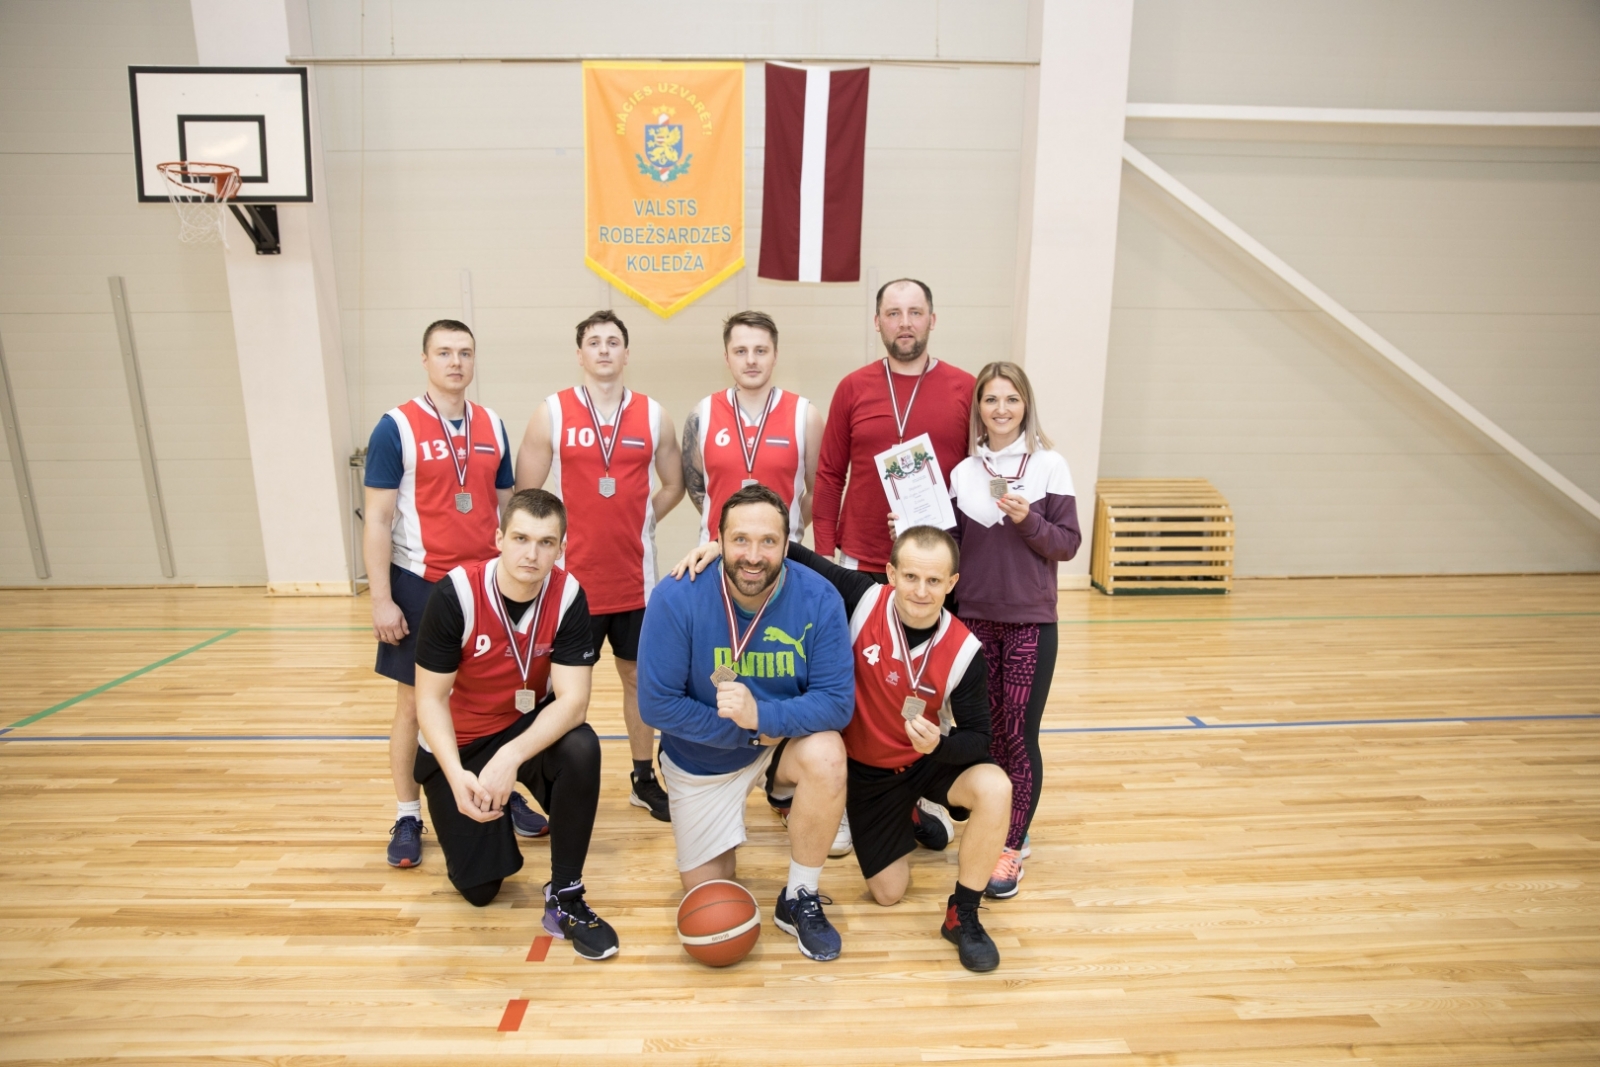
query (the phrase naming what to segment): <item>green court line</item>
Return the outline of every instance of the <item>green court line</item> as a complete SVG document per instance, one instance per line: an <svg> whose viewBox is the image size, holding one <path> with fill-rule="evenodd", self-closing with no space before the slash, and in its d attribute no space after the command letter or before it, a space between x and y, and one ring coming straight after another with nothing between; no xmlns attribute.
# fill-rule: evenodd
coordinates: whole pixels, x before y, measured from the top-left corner
<svg viewBox="0 0 1600 1067"><path fill-rule="evenodd" d="M1273 622L1354 621L1591 618L1600 617L1600 610L1566 612L1378 614L1288 616L1206 616L1187 618L1108 618L1059 620L1059 625L1135 625L1189 623L1240 623ZM0 633L53 633L212 632L216 627L0 627ZM370 632L370 625L301 627L285 626L242 626L232 629L228 633L315 632Z"/></svg>
<svg viewBox="0 0 1600 1067"><path fill-rule="evenodd" d="M130 673L94 688L51 707L40 711L17 721L4 728L7 731L24 727L141 676L237 633L238 629L229 629L195 645L149 664Z"/></svg>

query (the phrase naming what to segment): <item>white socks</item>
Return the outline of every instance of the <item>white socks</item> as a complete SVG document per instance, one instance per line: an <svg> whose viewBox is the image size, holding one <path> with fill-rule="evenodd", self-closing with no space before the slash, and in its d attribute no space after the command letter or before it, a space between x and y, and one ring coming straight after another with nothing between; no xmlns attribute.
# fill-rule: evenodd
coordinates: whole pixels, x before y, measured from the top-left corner
<svg viewBox="0 0 1600 1067"><path fill-rule="evenodd" d="M822 865L812 867L802 866L791 858L786 896L791 900L797 899L799 889L803 888L812 894L817 894Z"/></svg>
<svg viewBox="0 0 1600 1067"><path fill-rule="evenodd" d="M413 801L398 801L396 820L407 817L417 818L420 822L421 808L421 804L420 799Z"/></svg>

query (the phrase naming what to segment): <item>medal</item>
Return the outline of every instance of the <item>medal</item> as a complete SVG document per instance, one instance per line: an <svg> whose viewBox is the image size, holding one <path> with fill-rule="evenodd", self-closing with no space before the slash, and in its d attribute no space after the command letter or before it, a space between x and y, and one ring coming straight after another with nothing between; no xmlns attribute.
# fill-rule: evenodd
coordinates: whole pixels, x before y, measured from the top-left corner
<svg viewBox="0 0 1600 1067"><path fill-rule="evenodd" d="M741 488L757 484L757 480L753 476L754 468L766 424L778 398L779 390L773 387L769 392L759 422L755 425L756 431L754 439L747 442L744 431L750 425L733 389L728 390L727 398L735 411L740 430L739 440L747 476L741 483Z"/></svg>
<svg viewBox="0 0 1600 1067"><path fill-rule="evenodd" d="M623 396L614 414L610 428L614 431L609 441L602 431L603 424L586 388L579 386L576 391L590 417L605 473L598 481L598 492L601 497L609 499L616 494L616 480L610 476L610 463L620 430L620 419L629 399L629 391L624 389Z"/></svg>
<svg viewBox="0 0 1600 1067"><path fill-rule="evenodd" d="M923 691L920 682L931 660L932 654L947 627L938 627L927 643L919 665L914 662L905 629L894 603L892 593L889 598L888 614L894 625L892 632L898 643L897 653L903 658L911 695L904 698L902 706L902 717L908 721L922 716L926 710L927 701L917 694ZM941 608L940 622L943 623L943 612Z"/></svg>
<svg viewBox="0 0 1600 1067"><path fill-rule="evenodd" d="M486 567L484 581L492 611L503 627L521 678L521 686L515 691L514 702L515 710L522 715L532 712L537 707L538 693L529 687L529 676L536 657L535 650L545 594L550 584L548 574L527 617L532 616L528 628L528 643L525 655L518 639L518 632L509 617L495 577L495 568Z"/></svg>
<svg viewBox="0 0 1600 1067"><path fill-rule="evenodd" d="M914 402L923 380L935 362L930 356L925 363L923 371L919 374L906 408L904 415L900 412L893 384L893 376L888 357L883 360L891 405L897 429L897 441L904 441L906 429Z"/></svg>
<svg viewBox="0 0 1600 1067"><path fill-rule="evenodd" d="M450 453L458 484L462 491L455 494L454 500L457 511L463 515L472 511L472 496L465 488L472 449L471 429L472 415L472 405L470 401L465 401L464 427L465 447L459 451L455 448L448 424L430 396L425 393L423 399L428 407L435 415L445 436L445 444Z"/></svg>
<svg viewBox="0 0 1600 1067"><path fill-rule="evenodd" d="M757 631L760 620L781 586L784 573L780 570L780 576L755 614L742 639L738 635L737 618L733 602L728 591L728 579L726 573L722 573L721 591L730 638L730 664L719 665L710 677L714 686L737 679L738 675L733 665L739 663Z"/></svg>
<svg viewBox="0 0 1600 1067"><path fill-rule="evenodd" d="M989 462L988 458L980 458L984 468L990 476L989 489L991 497L997 501L1006 495L1009 490L1009 481L1019 481L1023 478L1032 453L1024 453L1014 478L1008 479L999 473Z"/></svg>

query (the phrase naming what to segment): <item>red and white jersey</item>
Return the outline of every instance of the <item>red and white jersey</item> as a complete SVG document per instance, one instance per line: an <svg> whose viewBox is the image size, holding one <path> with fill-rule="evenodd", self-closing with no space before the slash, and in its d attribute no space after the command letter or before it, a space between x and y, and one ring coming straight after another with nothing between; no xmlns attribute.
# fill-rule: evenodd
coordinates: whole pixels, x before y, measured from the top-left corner
<svg viewBox="0 0 1600 1067"><path fill-rule="evenodd" d="M392 563L435 583L456 566L497 554L494 537L499 519L496 476L509 447L503 422L493 410L468 402L460 428L441 421L428 399L420 396L387 412L399 430L404 468L398 492L392 535ZM471 494L470 510L463 512L457 507L457 495ZM458 481L458 463L466 461L465 485ZM450 427L449 441L445 438L444 427Z"/></svg>
<svg viewBox="0 0 1600 1067"><path fill-rule="evenodd" d="M893 589L879 585L862 596L850 620L855 676L855 707L852 719L841 733L850 759L876 767L895 769L906 767L921 758L906 734L901 708L911 695L909 663L921 666L924 655L932 656L922 673L915 695L927 702L923 717L938 724L944 734L954 725L948 699L981 649L981 642L948 611L942 611L933 637L909 650L903 649L893 613Z"/></svg>
<svg viewBox="0 0 1600 1067"><path fill-rule="evenodd" d="M700 524L700 544L716 538L723 503L750 478L775 491L789 508L791 540L799 541L802 536L800 502L805 490L805 431L810 405L806 399L774 387L768 402L771 408L764 425L750 422L738 407L735 391L731 388L704 398L695 408L698 425L698 444L704 470L706 491ZM747 468L745 455L754 449L754 468Z"/></svg>
<svg viewBox="0 0 1600 1067"><path fill-rule="evenodd" d="M577 389L568 389L547 398L553 445L553 463L548 484L562 499L568 511L568 532L564 566L585 585L591 616L643 609L656 582L655 516L651 497L658 484L653 468L660 441L662 414L658 402L627 389L613 426L601 425L597 434L595 422ZM600 481L607 476L615 481L613 496L601 496ZM613 442L608 469L600 444Z"/></svg>
<svg viewBox="0 0 1600 1067"><path fill-rule="evenodd" d="M494 604L501 598L495 581L497 558L453 568L448 574L463 612L462 654L449 699L458 745L500 732L524 715L515 708L515 693L524 683L507 635ZM581 585L557 566L548 575L543 599L528 607L522 618L511 621L524 641L535 623L535 608L539 609L537 628L533 633L533 661L527 684L541 702L551 694L550 673L551 655L559 625L577 596Z"/></svg>

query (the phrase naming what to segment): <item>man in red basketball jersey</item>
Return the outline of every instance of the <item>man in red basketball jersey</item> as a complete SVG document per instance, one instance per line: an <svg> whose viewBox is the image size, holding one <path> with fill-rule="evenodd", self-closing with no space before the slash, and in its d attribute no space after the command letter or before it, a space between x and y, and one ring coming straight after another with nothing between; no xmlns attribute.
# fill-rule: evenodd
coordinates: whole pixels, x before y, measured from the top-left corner
<svg viewBox="0 0 1600 1067"><path fill-rule="evenodd" d="M542 487L551 478L570 515L573 529L565 560L566 568L583 583L589 599L595 656L608 638L623 687L623 708L632 758L630 802L662 821L671 821L668 800L655 775L652 756L653 731L640 720L637 695L638 644L645 607L657 578L655 526L684 496L679 449L671 420L656 401L625 388L623 378L629 355L628 331L620 318L607 309L590 315L576 327L577 357L584 384L549 396L531 416L516 459L517 488Z"/></svg>
<svg viewBox="0 0 1600 1067"><path fill-rule="evenodd" d="M418 747L414 674L416 632L432 586L453 567L492 556L500 508L512 489L511 457L504 424L494 412L465 399L475 371L475 342L469 327L455 320L438 320L424 330L422 360L429 385L424 393L381 416L370 437L365 470L363 551L369 582L375 636L379 639L376 672L397 682L396 709L388 745L398 809L388 848L388 863L399 868L421 863L421 796L411 773ZM519 818L543 821L532 809L520 804Z"/></svg>
<svg viewBox="0 0 1600 1067"><path fill-rule="evenodd" d="M873 472L875 455L898 443L928 432L945 479L968 452L969 417L975 380L968 372L932 357L926 349L936 320L929 286L914 279L899 279L886 284L878 291L875 321L887 353L886 358L848 374L834 391L818 460L813 511L815 545L819 554L831 559L837 547L842 566L882 576L891 543L887 522L889 504ZM845 492L846 479L854 473L850 490Z"/></svg>
<svg viewBox="0 0 1600 1067"><path fill-rule="evenodd" d="M838 566L795 542L787 546L788 559L817 571L841 593L849 619L854 663L854 710L842 736L848 760L846 809L852 828L857 858L871 894L880 905L901 901L910 883L909 855L917 848L919 806L926 802L953 807L968 820L959 851L958 879L948 900L941 935L956 945L961 963L972 971L990 971L999 965L999 952L977 918L978 909L1009 826L1011 795L1010 777L989 759L991 735L987 672L979 641L943 605L959 579L959 548L948 533L928 525L908 528L890 546L886 587L866 574ZM719 546L708 543L675 567L673 574L692 573L716 558Z"/></svg>
<svg viewBox="0 0 1600 1067"><path fill-rule="evenodd" d="M499 556L453 568L431 593L418 634L416 672L419 722L423 741L413 773L428 795L430 811L452 884L474 906L486 906L524 862L506 808L520 780L554 818L550 833L551 879L544 887L544 929L553 936L570 939L580 957L602 960L618 952L617 934L585 902L582 875L598 806L601 756L598 738L586 721L593 661L585 593L555 562L563 550L567 519L560 500L544 490L525 490L510 498L494 538Z"/></svg>
<svg viewBox="0 0 1600 1067"><path fill-rule="evenodd" d="M789 510L791 538L799 541L811 517L811 493L823 431L822 414L807 400L770 384L778 353L778 330L770 316L760 311L741 311L729 317L722 327L726 358L735 386L703 398L685 422L682 451L683 476L691 500L701 513L700 544L714 539L723 502L741 487L755 482L775 490Z"/></svg>

